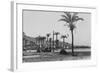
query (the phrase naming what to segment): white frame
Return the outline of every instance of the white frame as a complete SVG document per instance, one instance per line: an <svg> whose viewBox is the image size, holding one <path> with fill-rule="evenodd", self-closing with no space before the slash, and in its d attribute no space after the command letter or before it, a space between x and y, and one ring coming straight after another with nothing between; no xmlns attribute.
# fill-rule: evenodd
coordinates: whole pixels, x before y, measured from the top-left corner
<svg viewBox="0 0 100 73"><path fill-rule="evenodd" d="M64 6L44 5L34 4L30 3L16 2L12 2L12 12L11 10L12 14L12 32L13 30L12 35L12 47L11 54L12 52L11 65L12 63L11 68L14 71L22 71L38 69L49 69L60 68L73 67L88 66L92 65L96 65L96 54L95 41L94 43L95 39L95 35L94 37L95 31L96 30L94 30L96 26L93 24L96 24L96 8L90 7L80 7ZM39 10L44 10L59 11L68 11L83 12L90 12L91 14L91 22L92 30L91 30L92 32L91 39L92 37L91 42L91 47L92 45L91 52L92 50L91 60L85 60L71 61L73 60L69 61L65 61L61 62L63 61L55 62L41 62L35 63L37 62L33 63L24 63L23 65L22 60L22 10L24 9Z"/></svg>

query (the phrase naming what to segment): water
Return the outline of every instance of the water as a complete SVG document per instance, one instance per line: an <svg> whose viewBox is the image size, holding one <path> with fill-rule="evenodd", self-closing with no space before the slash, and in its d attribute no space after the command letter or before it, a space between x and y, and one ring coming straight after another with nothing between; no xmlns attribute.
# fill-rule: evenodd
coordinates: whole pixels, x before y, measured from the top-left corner
<svg viewBox="0 0 100 73"><path fill-rule="evenodd" d="M90 52L92 50L89 48L78 48L76 49L75 47L74 51L77 52ZM73 50L71 49L66 49L67 52L71 52ZM55 52L58 52L62 49L57 49L59 50L55 50Z"/></svg>

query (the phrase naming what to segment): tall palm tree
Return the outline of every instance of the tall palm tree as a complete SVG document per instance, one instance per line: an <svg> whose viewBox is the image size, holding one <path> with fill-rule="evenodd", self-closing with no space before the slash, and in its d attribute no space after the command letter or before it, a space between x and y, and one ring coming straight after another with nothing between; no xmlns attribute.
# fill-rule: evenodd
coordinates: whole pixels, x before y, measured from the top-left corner
<svg viewBox="0 0 100 73"><path fill-rule="evenodd" d="M58 35L61 33L58 32L53 33L56 35L56 40L58 40Z"/></svg>
<svg viewBox="0 0 100 73"><path fill-rule="evenodd" d="M58 36L60 33L59 32L55 32L54 35L56 35L56 50L58 46Z"/></svg>
<svg viewBox="0 0 100 73"><path fill-rule="evenodd" d="M42 39L40 35L37 37L36 36L36 40L40 43L37 44L39 44L39 48L36 50L39 52L41 52L41 43L42 45L41 40Z"/></svg>
<svg viewBox="0 0 100 73"><path fill-rule="evenodd" d="M64 50L64 46L66 35L62 35L61 37L63 40L63 48Z"/></svg>
<svg viewBox="0 0 100 73"><path fill-rule="evenodd" d="M43 51L44 47L44 42L46 38L47 37L42 36L40 37L41 47L41 51Z"/></svg>
<svg viewBox="0 0 100 73"><path fill-rule="evenodd" d="M52 39L52 38L49 38L50 47L51 49Z"/></svg>
<svg viewBox="0 0 100 73"><path fill-rule="evenodd" d="M44 44L44 40L45 42L46 37L43 36L41 39L43 46Z"/></svg>
<svg viewBox="0 0 100 73"><path fill-rule="evenodd" d="M79 17L77 12L64 12L64 15L61 15L62 17L63 18L58 21L62 21L66 22L67 25L70 29L72 36L72 55L74 55L74 37L73 30L74 30L76 26L75 27L75 22L80 21L78 20L82 20L83 22L84 19Z"/></svg>
<svg viewBox="0 0 100 73"><path fill-rule="evenodd" d="M65 47L65 38L67 38L67 36L66 35L62 35L61 37L63 40L63 47L60 52L60 54L61 54L65 55L69 53L66 52L64 45Z"/></svg>
<svg viewBox="0 0 100 73"><path fill-rule="evenodd" d="M47 48L48 46L48 42L49 44L48 39L50 35L50 33L49 33L45 36L47 36Z"/></svg>
<svg viewBox="0 0 100 73"><path fill-rule="evenodd" d="M50 35L50 33L49 33L45 36L47 36L47 42Z"/></svg>

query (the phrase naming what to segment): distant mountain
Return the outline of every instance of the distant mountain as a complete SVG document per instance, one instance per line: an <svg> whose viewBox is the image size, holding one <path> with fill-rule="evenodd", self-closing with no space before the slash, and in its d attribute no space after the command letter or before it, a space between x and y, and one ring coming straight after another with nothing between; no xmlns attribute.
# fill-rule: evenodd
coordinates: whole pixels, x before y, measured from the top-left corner
<svg viewBox="0 0 100 73"><path fill-rule="evenodd" d="M35 42L37 40L35 38L25 35L23 35L23 38L27 39L26 40Z"/></svg>

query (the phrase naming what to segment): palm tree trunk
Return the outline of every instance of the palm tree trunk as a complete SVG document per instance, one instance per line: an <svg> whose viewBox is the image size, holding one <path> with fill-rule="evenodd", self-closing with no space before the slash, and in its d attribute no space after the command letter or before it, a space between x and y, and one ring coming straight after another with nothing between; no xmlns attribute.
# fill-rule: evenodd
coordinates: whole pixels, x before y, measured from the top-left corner
<svg viewBox="0 0 100 73"><path fill-rule="evenodd" d="M74 55L74 37L73 30L71 30L72 38L72 55Z"/></svg>
<svg viewBox="0 0 100 73"><path fill-rule="evenodd" d="M54 30L53 32L53 53L54 51Z"/></svg>
<svg viewBox="0 0 100 73"><path fill-rule="evenodd" d="M56 50L58 46L58 44L57 39L58 41L58 35L56 35Z"/></svg>
<svg viewBox="0 0 100 73"><path fill-rule="evenodd" d="M63 50L64 48L64 37L63 39Z"/></svg>
<svg viewBox="0 0 100 73"><path fill-rule="evenodd" d="M48 35L47 37L47 49L48 47Z"/></svg>

